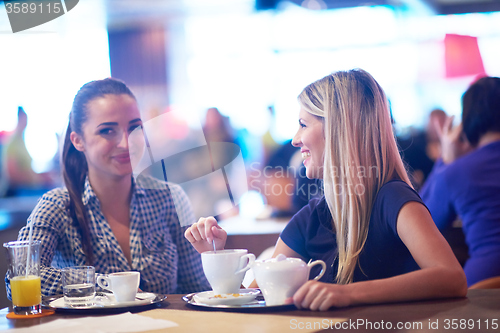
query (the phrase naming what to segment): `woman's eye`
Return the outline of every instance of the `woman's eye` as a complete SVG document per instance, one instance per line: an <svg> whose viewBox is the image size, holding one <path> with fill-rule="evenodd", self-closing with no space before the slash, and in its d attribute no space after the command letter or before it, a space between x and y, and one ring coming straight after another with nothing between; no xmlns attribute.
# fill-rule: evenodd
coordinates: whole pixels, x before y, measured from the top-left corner
<svg viewBox="0 0 500 333"><path fill-rule="evenodd" d="M140 125L134 125L129 128L129 133L136 129L136 128L140 128L142 126Z"/></svg>
<svg viewBox="0 0 500 333"><path fill-rule="evenodd" d="M305 127L307 126L301 122L299 122L300 127L304 128Z"/></svg>
<svg viewBox="0 0 500 333"><path fill-rule="evenodd" d="M104 128L100 130L99 133L103 135L108 135L113 133L113 129L109 128Z"/></svg>

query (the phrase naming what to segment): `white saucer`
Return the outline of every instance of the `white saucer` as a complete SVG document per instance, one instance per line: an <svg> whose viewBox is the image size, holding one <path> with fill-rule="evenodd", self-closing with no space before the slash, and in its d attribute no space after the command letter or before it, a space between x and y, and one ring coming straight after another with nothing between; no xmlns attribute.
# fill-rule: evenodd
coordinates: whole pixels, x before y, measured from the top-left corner
<svg viewBox="0 0 500 333"><path fill-rule="evenodd" d="M94 300L94 305L83 307L75 307L72 309L87 309L110 308L131 307L135 306L151 304L156 301L157 295L153 293L137 293L136 297L137 297L134 301L122 302L117 302L113 294L111 293L98 293ZM57 309L67 309L72 307L66 304L63 297L61 297L52 301L48 305L49 307Z"/></svg>
<svg viewBox="0 0 500 333"><path fill-rule="evenodd" d="M193 299L196 303L200 304L211 305L240 305L247 304L253 301L260 292L259 290L253 289L240 289L240 292L236 294L223 294L215 295L213 291L202 292L194 294Z"/></svg>

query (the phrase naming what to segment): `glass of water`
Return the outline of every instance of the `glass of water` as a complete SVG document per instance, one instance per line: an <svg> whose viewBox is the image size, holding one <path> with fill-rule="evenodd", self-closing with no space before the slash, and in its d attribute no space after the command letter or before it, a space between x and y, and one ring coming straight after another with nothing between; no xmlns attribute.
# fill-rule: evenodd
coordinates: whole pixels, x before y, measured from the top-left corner
<svg viewBox="0 0 500 333"><path fill-rule="evenodd" d="M88 307L94 305L95 293L95 268L92 266L75 266L71 267L63 268L62 273L62 281L65 305L71 307Z"/></svg>

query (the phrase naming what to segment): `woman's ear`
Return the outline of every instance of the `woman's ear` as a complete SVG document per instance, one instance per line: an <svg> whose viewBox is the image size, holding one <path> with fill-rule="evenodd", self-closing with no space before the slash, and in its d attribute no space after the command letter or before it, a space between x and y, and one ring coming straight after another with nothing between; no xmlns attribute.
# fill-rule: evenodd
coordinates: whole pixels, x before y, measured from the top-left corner
<svg viewBox="0 0 500 333"><path fill-rule="evenodd" d="M75 148L79 151L83 152L84 150L83 138L78 134L75 132L71 132L70 137L70 139Z"/></svg>

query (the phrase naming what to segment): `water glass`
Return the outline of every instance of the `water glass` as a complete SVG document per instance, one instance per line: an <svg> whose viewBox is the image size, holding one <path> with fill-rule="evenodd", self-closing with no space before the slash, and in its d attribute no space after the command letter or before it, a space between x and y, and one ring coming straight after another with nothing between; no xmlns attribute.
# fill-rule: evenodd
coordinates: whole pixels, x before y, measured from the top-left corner
<svg viewBox="0 0 500 333"><path fill-rule="evenodd" d="M62 278L63 290L65 305L71 307L88 307L94 305L95 295L95 268L92 266L75 266L62 269Z"/></svg>
<svg viewBox="0 0 500 333"><path fill-rule="evenodd" d="M9 273L12 301L14 313L20 315L28 315L41 313L41 281L39 272L40 264L40 241L14 241L2 244L7 252L7 256L9 264Z"/></svg>

